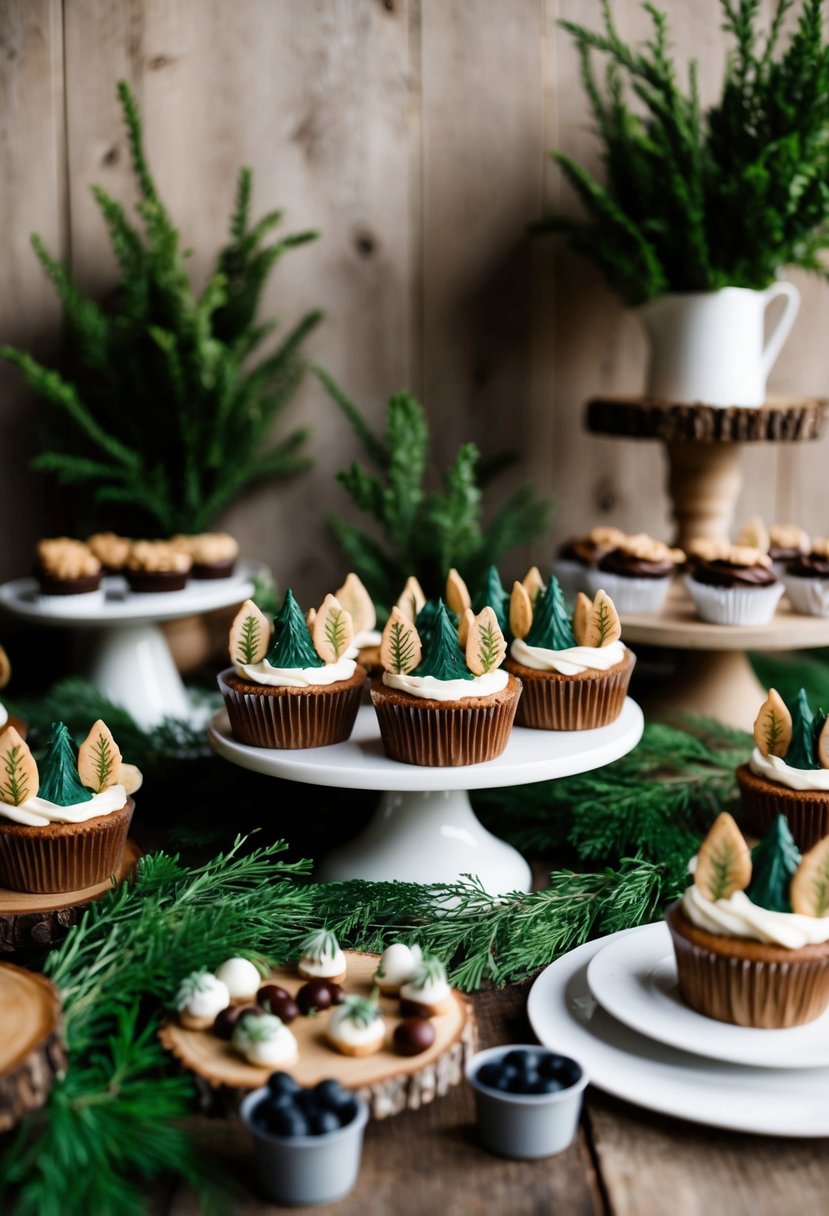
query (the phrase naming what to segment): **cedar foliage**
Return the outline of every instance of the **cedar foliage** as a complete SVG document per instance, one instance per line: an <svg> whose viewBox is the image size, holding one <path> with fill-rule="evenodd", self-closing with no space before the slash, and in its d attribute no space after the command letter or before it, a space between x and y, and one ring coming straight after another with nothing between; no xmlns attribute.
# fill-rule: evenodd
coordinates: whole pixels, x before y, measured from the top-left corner
<svg viewBox="0 0 829 1216"><path fill-rule="evenodd" d="M129 86L123 80L117 85L139 193L140 227L131 222L124 206L98 186L93 188L121 272L114 303L106 308L82 293L66 267L54 259L38 236L32 236L33 249L65 306L69 360L66 374L42 365L27 352L6 346L0 352L20 369L29 385L48 404L44 431L48 447L32 465L71 488L71 506L80 529L111 522L114 512L129 531L167 534L202 531L251 483L291 474L309 465L303 451L307 432L297 429L280 439L271 438L272 425L290 402L304 373L301 344L322 317L318 311L306 313L269 355L260 352L277 323L257 320L261 295L281 254L315 239L316 232L302 232L268 243L268 234L280 223L281 213L273 210L254 223L251 217L252 170L240 169L229 237L203 290L197 294L190 281L178 233L159 195L144 154L141 119Z"/></svg>
<svg viewBox="0 0 829 1216"><path fill-rule="evenodd" d="M829 49L823 33L823 0L801 0L796 27L785 40L782 27L796 0L778 0L768 32L760 32L760 0L721 0L723 27L733 40L719 101L704 111L700 104L695 60L689 64L687 86L680 85L672 56L666 14L648 2L644 6L653 24L650 38L633 48L618 35L608 0L602 0L604 31L600 33L573 22L559 23L574 38L604 162L604 184L562 151L552 153L586 210L586 219L551 218L540 227L565 233L572 248L594 261L628 304L637 305L663 293L715 290L728 285L762 290L784 265L828 275L819 254L829 246ZM607 58L603 86L595 72L594 53Z"/></svg>

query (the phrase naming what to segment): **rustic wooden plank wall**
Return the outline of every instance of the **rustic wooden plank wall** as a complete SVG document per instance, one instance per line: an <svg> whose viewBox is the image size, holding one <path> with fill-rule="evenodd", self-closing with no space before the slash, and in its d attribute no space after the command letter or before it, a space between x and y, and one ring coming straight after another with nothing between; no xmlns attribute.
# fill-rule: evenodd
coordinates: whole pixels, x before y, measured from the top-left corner
<svg viewBox="0 0 829 1216"><path fill-rule="evenodd" d="M28 232L38 230L89 290L105 296L115 272L89 186L96 181L121 198L132 198L127 152L113 90L122 74L134 87L144 114L149 155L164 196L194 253L193 274L202 278L225 234L237 167L253 165L257 208L283 207L289 228L318 227L322 240L287 257L278 269L266 304L287 323L311 306L327 311L309 349L379 423L387 394L406 385L421 394L434 423L436 456L444 462L462 440L473 439L487 454L514 445L523 458L500 492L526 479L557 499L554 535L514 561L545 560L554 540L601 519L669 534L659 448L594 439L581 431L581 405L590 394L640 388L645 352L638 326L590 268L552 241L527 238L527 225L551 205L573 205L545 152L554 145L596 163L572 42L555 26L558 17L598 21L598 5L573 0L309 0L1 0L0 22L0 337L50 354L59 345L59 311L28 246ZM315 381L308 379L290 419L312 425L315 469L291 483L262 489L234 507L222 522L242 538L245 551L270 562L279 579L317 597L341 567L326 535L322 515L345 504L333 474L356 454L352 435ZM33 540L43 530L42 484L26 475L36 409L12 370L0 364L0 579L26 570ZM739 512L791 517L826 532L821 493L826 443L787 452L768 448L749 454ZM829 289L799 275L804 310L770 384L778 392L826 393L829 388ZM701 59L703 92L712 95L725 55L716 0L666 0L678 48ZM636 0L616 0L615 11L624 35L644 30L644 17Z"/></svg>

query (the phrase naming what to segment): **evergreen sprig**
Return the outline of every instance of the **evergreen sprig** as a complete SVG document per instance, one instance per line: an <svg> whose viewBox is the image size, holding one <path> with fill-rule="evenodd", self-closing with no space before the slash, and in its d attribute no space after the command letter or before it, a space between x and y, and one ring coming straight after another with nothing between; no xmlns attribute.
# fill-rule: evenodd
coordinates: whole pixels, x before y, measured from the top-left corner
<svg viewBox="0 0 829 1216"><path fill-rule="evenodd" d="M270 354L260 354L276 323L256 321L261 297L273 267L285 252L315 239L316 232L301 232L270 243L266 239L282 215L272 211L254 223L251 217L252 174L249 168L240 169L229 243L220 251L214 271L200 294L191 285L177 231L160 197L144 153L141 119L129 87L121 80L118 89L140 200L137 207L142 226L133 225L122 205L97 186L93 190L121 272L114 306L105 308L82 294L66 267L55 260L37 235L32 247L63 303L67 322L68 364L66 375L43 365L26 352L5 345L0 353L18 367L33 390L47 403L45 434L49 446L32 465L73 489L67 506L76 512L75 527L88 529L118 513L128 530L165 534L202 531L251 483L295 473L309 464L303 452L307 432L298 429L275 441L271 429L291 400L303 374L302 343L321 318L320 312L308 312Z"/></svg>
<svg viewBox="0 0 829 1216"><path fill-rule="evenodd" d="M777 0L769 31L762 34L759 0L721 0L724 29L733 39L719 101L703 112L698 94L696 62L689 65L687 87L679 84L669 42L666 15L652 4L643 5L652 22L651 36L637 49L623 41L615 25L609 0L602 0L603 33L566 20L559 23L574 39L602 153L604 184L562 151L552 154L584 205L585 219L551 218L540 227L565 233L572 248L595 262L626 301L634 306L665 292L711 291L727 286L765 289L783 266L795 266L827 276L821 254L829 245L829 51L823 28L823 0L801 0L797 25L783 46L783 21L795 0ZM594 55L607 60L603 87L595 72Z"/></svg>
<svg viewBox="0 0 829 1216"><path fill-rule="evenodd" d="M388 399L384 437L376 434L353 402L323 369L314 369L354 430L373 472L356 462L336 475L357 508L372 518L374 528L368 531L338 516L329 516L328 525L377 604L384 610L396 601L408 576L415 575L429 596L441 593L449 570L455 566L471 586L480 583L489 564L496 563L502 555L544 533L553 507L549 500L538 498L529 486L522 487L508 499L487 524L483 524L483 490L491 475L513 461L510 453L484 467L477 447L471 443L462 444L448 468L440 476L441 490L428 491L430 433L423 406L409 393L397 393Z"/></svg>

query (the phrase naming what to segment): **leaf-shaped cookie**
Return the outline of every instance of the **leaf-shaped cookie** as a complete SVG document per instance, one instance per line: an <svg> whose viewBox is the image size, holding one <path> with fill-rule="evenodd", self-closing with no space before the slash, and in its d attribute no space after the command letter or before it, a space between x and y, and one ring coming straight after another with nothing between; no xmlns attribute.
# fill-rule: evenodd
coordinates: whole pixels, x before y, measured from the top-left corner
<svg viewBox="0 0 829 1216"><path fill-rule="evenodd" d="M0 689L4 688L8 683L11 676L11 665L6 652L0 644Z"/></svg>
<svg viewBox="0 0 829 1216"><path fill-rule="evenodd" d="M821 918L829 915L829 837L825 837L804 855L792 879L790 887L790 900L793 911L802 915Z"/></svg>
<svg viewBox="0 0 829 1216"><path fill-rule="evenodd" d="M546 588L538 566L532 566L525 575L522 584L528 594L532 606L534 607L539 594Z"/></svg>
<svg viewBox="0 0 829 1216"><path fill-rule="evenodd" d="M336 663L344 654L353 641L354 633L352 618L335 596L329 593L325 598L317 613L312 630L312 640L317 654L327 663Z"/></svg>
<svg viewBox="0 0 829 1216"><path fill-rule="evenodd" d="M471 598L466 584L456 569L451 567L446 582L446 604L458 617L462 617L467 608L471 608Z"/></svg>
<svg viewBox="0 0 829 1216"><path fill-rule="evenodd" d="M753 517L744 524L737 537L735 543L741 546L749 546L757 549L764 553L768 553L770 546L770 537L768 529L761 517Z"/></svg>
<svg viewBox="0 0 829 1216"><path fill-rule="evenodd" d="M699 850L694 878L695 884L705 897L713 901L726 899L736 891L745 890L751 878L751 857L749 848L732 816L726 812L722 812L715 821Z"/></svg>
<svg viewBox="0 0 829 1216"><path fill-rule="evenodd" d="M13 726L8 726L0 735L0 800L16 807L37 795L39 787L39 776L36 763L27 745Z"/></svg>
<svg viewBox="0 0 829 1216"><path fill-rule="evenodd" d="M820 768L829 769L829 718L828 716L819 734L816 746L816 754Z"/></svg>
<svg viewBox="0 0 829 1216"><path fill-rule="evenodd" d="M424 593L416 577L410 576L407 580L396 606L410 622L414 623L418 614L426 602Z"/></svg>
<svg viewBox="0 0 829 1216"><path fill-rule="evenodd" d="M763 756L772 755L782 757L786 756L792 737L792 717L782 698L775 689L771 688L760 709L753 728L754 738L758 748Z"/></svg>
<svg viewBox="0 0 829 1216"><path fill-rule="evenodd" d="M582 644L594 648L599 648L609 645L621 637L621 627L617 611L613 602L604 590L600 589L595 595L588 618Z"/></svg>
<svg viewBox="0 0 829 1216"><path fill-rule="evenodd" d="M355 635L374 629L376 622L376 613L373 601L366 588L356 573L350 572L347 576L343 586L334 593L336 598L342 606L351 616Z"/></svg>
<svg viewBox="0 0 829 1216"><path fill-rule="evenodd" d="M118 775L122 762L121 753L109 729L103 721L99 719L93 725L79 749L77 767L82 784L97 793L118 782Z"/></svg>
<svg viewBox="0 0 829 1216"><path fill-rule="evenodd" d="M483 675L496 669L503 660L506 653L506 644L494 610L487 604L470 624L469 633L465 646L466 662L470 670L477 675Z"/></svg>
<svg viewBox="0 0 829 1216"><path fill-rule="evenodd" d="M593 602L585 593L580 591L577 595L574 608L573 621L573 631L578 645L586 645L585 639L587 635L588 625L593 606Z"/></svg>
<svg viewBox="0 0 829 1216"><path fill-rule="evenodd" d="M470 629L474 629L475 615L472 609L468 608L461 616L458 625L458 640L461 647L465 649L470 632Z"/></svg>
<svg viewBox="0 0 829 1216"><path fill-rule="evenodd" d="M380 651L380 660L384 670L396 674L402 674L412 671L421 662L422 650L420 639L414 625L396 605L392 611L383 632Z"/></svg>
<svg viewBox="0 0 829 1216"><path fill-rule="evenodd" d="M313 606L308 609L306 615L305 622L310 634L313 632L314 624L317 618L317 609Z"/></svg>
<svg viewBox="0 0 829 1216"><path fill-rule="evenodd" d="M532 624L533 610L530 594L522 583L516 581L513 585L509 605L509 626L514 638L524 638L530 630Z"/></svg>
<svg viewBox="0 0 829 1216"><path fill-rule="evenodd" d="M229 654L232 663L240 665L260 663L267 653L270 641L271 626L268 620L252 600L246 600L242 605L232 623L229 635Z"/></svg>
<svg viewBox="0 0 829 1216"><path fill-rule="evenodd" d="M122 763L120 767L117 779L117 783L122 785L128 795L135 793L143 785L143 775L139 769L134 765L126 763Z"/></svg>

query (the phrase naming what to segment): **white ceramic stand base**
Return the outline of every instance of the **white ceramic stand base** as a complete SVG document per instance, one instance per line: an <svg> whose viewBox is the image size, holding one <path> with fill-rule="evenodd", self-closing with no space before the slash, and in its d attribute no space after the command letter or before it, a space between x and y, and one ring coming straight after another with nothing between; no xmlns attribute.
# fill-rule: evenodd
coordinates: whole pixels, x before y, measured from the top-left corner
<svg viewBox="0 0 829 1216"><path fill-rule="evenodd" d="M181 591L148 595L132 595L121 578L105 579L103 596L96 602L70 596L40 600L35 579L21 579L0 586L0 604L16 615L43 626L81 628L96 633L86 676L106 698L127 710L144 731L154 728L166 717L185 720L198 728L205 726L209 711L192 706L159 623L232 606L253 594L253 582L258 566L244 562L230 579L192 581Z"/></svg>
<svg viewBox="0 0 829 1216"><path fill-rule="evenodd" d="M271 776L320 786L383 791L379 807L368 827L356 839L325 858L318 875L324 880L359 879L426 883L458 881L465 873L475 875L491 895L530 889L530 869L516 849L490 834L478 821L471 808L467 791L533 783L597 769L632 751L641 737L644 723L640 707L628 698L617 721L603 728L577 732L553 732L514 728L503 755L491 761L473 766L431 768L402 764L384 756L373 707L361 706L351 738L342 744L314 749L281 750L250 747L238 742L231 733L224 710L213 716L208 734L213 750L234 764Z"/></svg>

